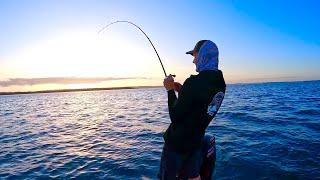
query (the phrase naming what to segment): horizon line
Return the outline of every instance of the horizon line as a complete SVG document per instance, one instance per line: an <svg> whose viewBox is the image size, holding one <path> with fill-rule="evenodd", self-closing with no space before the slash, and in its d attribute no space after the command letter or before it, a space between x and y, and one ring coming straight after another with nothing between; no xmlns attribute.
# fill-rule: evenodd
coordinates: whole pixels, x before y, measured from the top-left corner
<svg viewBox="0 0 320 180"><path fill-rule="evenodd" d="M93 88L79 88L71 89L73 88L67 89L59 89L49 90L29 91L20 91L4 92L0 92L0 96L3 95L7 95L26 94L31 94L52 93L69 92L73 92L90 91L94 91L113 90L132 89L154 88L159 88L164 86L160 86L154 85L156 86L129 86L117 87L113 87ZM227 85L234 85L251 84L255 84L274 83L288 83L301 82L305 82L320 81L320 79L317 79L313 80L304 80L284 81L276 81L256 82L249 82L231 83L227 83Z"/></svg>

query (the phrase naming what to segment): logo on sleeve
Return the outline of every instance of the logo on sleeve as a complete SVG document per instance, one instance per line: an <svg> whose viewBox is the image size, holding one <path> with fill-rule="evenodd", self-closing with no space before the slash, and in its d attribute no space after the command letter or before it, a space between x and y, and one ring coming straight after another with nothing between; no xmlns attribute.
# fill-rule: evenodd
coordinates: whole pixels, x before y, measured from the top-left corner
<svg viewBox="0 0 320 180"><path fill-rule="evenodd" d="M208 106L207 112L210 116L214 116L216 114L220 107L224 98L224 93L222 92L218 92L214 97L211 102Z"/></svg>

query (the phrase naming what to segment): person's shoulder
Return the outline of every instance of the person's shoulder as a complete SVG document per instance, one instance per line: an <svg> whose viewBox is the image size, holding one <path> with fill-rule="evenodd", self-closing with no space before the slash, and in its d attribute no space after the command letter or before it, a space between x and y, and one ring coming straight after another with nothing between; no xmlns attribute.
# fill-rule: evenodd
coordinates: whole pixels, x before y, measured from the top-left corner
<svg viewBox="0 0 320 180"><path fill-rule="evenodd" d="M219 78L217 79L223 78L223 72L220 70L216 70L212 71L208 71L210 72L204 75L205 76L206 76L214 78Z"/></svg>
<svg viewBox="0 0 320 180"><path fill-rule="evenodd" d="M220 70L218 70L218 74L221 79L224 79L224 76L222 71Z"/></svg>
<svg viewBox="0 0 320 180"><path fill-rule="evenodd" d="M190 77L185 80L183 84L182 88L184 92L193 92L193 90L196 86L196 80L197 76L195 75L190 75Z"/></svg>
<svg viewBox="0 0 320 180"><path fill-rule="evenodd" d="M223 75L223 74L222 70L218 70L217 72L221 75Z"/></svg>
<svg viewBox="0 0 320 180"><path fill-rule="evenodd" d="M190 75L190 77L185 80L184 84L188 83L188 84L192 83L197 79L197 75Z"/></svg>
<svg viewBox="0 0 320 180"><path fill-rule="evenodd" d="M185 80L183 84L184 89L185 88L187 87L191 87L195 84L196 80L195 82L196 76L197 75L190 75L190 77Z"/></svg>

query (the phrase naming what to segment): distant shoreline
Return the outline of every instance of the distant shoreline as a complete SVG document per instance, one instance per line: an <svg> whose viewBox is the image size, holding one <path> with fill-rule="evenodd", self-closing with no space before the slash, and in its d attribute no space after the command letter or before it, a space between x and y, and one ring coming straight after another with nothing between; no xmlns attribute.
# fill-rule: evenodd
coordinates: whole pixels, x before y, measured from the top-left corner
<svg viewBox="0 0 320 180"><path fill-rule="evenodd" d="M320 81L320 80L297 80L293 81L274 81L258 82L245 82L233 83L230 84L234 85L238 85L253 84L264 84L279 83L295 83L310 82L315 82Z"/></svg>
<svg viewBox="0 0 320 180"><path fill-rule="evenodd" d="M0 96L3 95L8 95L27 94L48 93L70 92L89 91L97 91L112 90L131 89L153 88L159 88L164 86L129 86L127 87L118 87L100 88L89 88L71 89L64 89L50 90L32 91L11 92L0 92ZM299 81L285 81L261 82L257 82L239 83L230 83L230 85L238 85L253 84L257 84L276 83L286 83L305 82L309 82L320 81L320 80L303 80Z"/></svg>
<svg viewBox="0 0 320 180"><path fill-rule="evenodd" d="M67 89L49 90L33 91L15 92L0 92L0 95L10 95L25 94L29 94L46 93L52 93L67 92L71 92L88 91L96 91L113 90L129 89L133 89L150 88L158 88L163 86L131 86L129 87L119 87L101 88L89 88L71 89Z"/></svg>

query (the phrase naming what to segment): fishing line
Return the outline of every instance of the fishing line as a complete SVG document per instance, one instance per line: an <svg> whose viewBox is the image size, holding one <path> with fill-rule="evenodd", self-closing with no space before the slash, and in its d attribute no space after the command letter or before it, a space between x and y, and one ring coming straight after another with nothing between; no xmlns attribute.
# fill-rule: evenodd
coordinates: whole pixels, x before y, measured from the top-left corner
<svg viewBox="0 0 320 180"><path fill-rule="evenodd" d="M164 73L165 77L167 77L167 75L164 67L160 57L155 47L150 39L144 31L137 25L129 21L115 21L113 22L112 22L105 26L100 30L98 31L98 35L99 34L110 26L117 23L127 23L132 25L139 29L145 36L149 41L157 55L158 58ZM175 75L171 75L171 74L169 75L175 77Z"/></svg>

